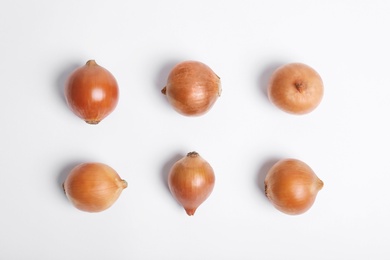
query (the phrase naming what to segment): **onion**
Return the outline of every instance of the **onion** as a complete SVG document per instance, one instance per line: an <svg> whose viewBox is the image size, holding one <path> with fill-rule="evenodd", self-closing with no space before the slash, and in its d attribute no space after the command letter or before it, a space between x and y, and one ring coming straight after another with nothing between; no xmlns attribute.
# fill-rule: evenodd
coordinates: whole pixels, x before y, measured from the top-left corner
<svg viewBox="0 0 390 260"><path fill-rule="evenodd" d="M269 171L265 179L265 193L268 198L275 207L282 212L292 215L301 214L309 210L315 201L317 194L322 188L324 184L316 175L312 169L305 163L296 159L283 159L274 164Z"/></svg>
<svg viewBox="0 0 390 260"><path fill-rule="evenodd" d="M268 88L268 95L271 102L285 112L293 114L305 114L314 110L320 103L322 99L324 90L322 80L319 74L312 68L307 65L300 63L291 63L280 67L272 74Z"/></svg>
<svg viewBox="0 0 390 260"><path fill-rule="evenodd" d="M183 207L188 215L193 216L196 210L209 196L214 188L215 180L214 172L210 164L206 161L196 152L190 152L186 156L175 163L171 169L168 176L168 186L173 196Z"/></svg>
<svg viewBox="0 0 390 260"><path fill-rule="evenodd" d="M97 124L114 110L118 102L119 94L118 86L115 78L109 71L99 65L93 60L89 60L85 65L75 70L68 79L65 89L65 95L68 106L75 114L89 124Z"/></svg>
<svg viewBox="0 0 390 260"><path fill-rule="evenodd" d="M185 61L176 65L169 74L166 86L160 91L165 95L166 95L169 102L178 113L187 116L199 116L204 114L209 111L221 94L221 85L220 78L206 65L197 61Z"/></svg>
<svg viewBox="0 0 390 260"><path fill-rule="evenodd" d="M113 204L119 197L123 189L127 188L127 182L121 179L115 170L109 166L101 163L84 163L73 168L67 177L63 185L64 190L66 195L73 205L80 210L90 212L99 212L105 210L113 205Z"/></svg>

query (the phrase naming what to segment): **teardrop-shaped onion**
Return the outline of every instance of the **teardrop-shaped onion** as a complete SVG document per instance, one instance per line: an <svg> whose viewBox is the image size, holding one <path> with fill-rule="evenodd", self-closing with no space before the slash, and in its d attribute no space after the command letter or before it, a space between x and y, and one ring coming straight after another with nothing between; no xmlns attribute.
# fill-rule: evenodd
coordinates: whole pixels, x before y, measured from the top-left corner
<svg viewBox="0 0 390 260"><path fill-rule="evenodd" d="M196 152L190 152L186 156L175 163L169 172L168 181L169 188L173 196L183 207L188 215L193 216L196 210L209 196L212 192L215 182L215 177L214 172L209 163L205 160Z"/></svg>
<svg viewBox="0 0 390 260"><path fill-rule="evenodd" d="M292 215L302 214L311 208L315 201L317 194L322 188L324 184L307 164L297 159L283 159L274 164L269 171L265 179L265 193L268 198L275 207L282 212Z"/></svg>
<svg viewBox="0 0 390 260"><path fill-rule="evenodd" d="M90 212L99 212L107 209L112 206L119 197L123 189L127 188L127 182L121 178L114 169L107 165L102 163L83 163L73 168L67 177L63 185L64 190L66 195L73 205L80 210Z"/></svg>
<svg viewBox="0 0 390 260"><path fill-rule="evenodd" d="M119 97L119 90L117 82L113 75L106 69L97 64L94 60L89 60L85 65L75 70L69 77L65 89L65 97L68 105L72 112L89 124L97 124L113 112L117 105Z"/></svg>
<svg viewBox="0 0 390 260"><path fill-rule="evenodd" d="M221 94L221 83L220 79L213 71L210 67L203 63L196 61L185 61L176 65L169 74L166 86L160 91L166 95L169 102L176 111L185 116L199 116L204 114L209 111Z"/></svg>

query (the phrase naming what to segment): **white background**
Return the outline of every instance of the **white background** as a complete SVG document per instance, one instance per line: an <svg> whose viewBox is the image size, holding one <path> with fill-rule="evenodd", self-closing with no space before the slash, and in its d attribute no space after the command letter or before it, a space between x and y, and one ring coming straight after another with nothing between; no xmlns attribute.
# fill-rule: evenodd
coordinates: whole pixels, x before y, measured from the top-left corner
<svg viewBox="0 0 390 260"><path fill-rule="evenodd" d="M385 259L389 257L390 205L388 150L390 144L388 116L390 111L389 46L390 1L348 1L263 1L245 0L237 1L209 0L187 1L172 0L158 1L95 1L2 0L0 6L0 74L1 78L0 147L0 259L149 259L301 259ZM120 86L120 99L116 110L98 125L87 125L67 108L63 93L64 83L70 72L90 59L94 59L114 74ZM160 91L171 68L178 62L189 59L198 60L207 64L221 77L223 92L211 111L202 117L188 118L175 112ZM304 215L290 216L277 211L265 197L263 183L266 172L277 159L292 157L305 161L325 183L313 207ZM316 69L323 78L325 89L324 100L314 112L303 116L293 116L280 111L267 100L265 89L270 73L279 65L295 61L306 63ZM88 161L104 162L114 168L129 184L115 204L106 211L94 214L79 211L71 205L60 187L71 168L79 163ZM173 198L167 188L166 175L175 161L194 149L214 167L216 178L215 190L193 217L189 217Z"/></svg>

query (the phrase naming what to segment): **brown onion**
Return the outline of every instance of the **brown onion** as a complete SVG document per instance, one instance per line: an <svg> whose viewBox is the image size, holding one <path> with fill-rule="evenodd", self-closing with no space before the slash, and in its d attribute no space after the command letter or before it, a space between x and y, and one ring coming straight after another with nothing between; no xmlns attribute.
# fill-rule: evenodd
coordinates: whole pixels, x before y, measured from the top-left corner
<svg viewBox="0 0 390 260"><path fill-rule="evenodd" d="M93 60L89 60L85 65L75 70L68 79L65 89L65 95L68 106L75 114L89 124L97 124L114 110L117 105L119 97L119 89L115 78L109 71L99 65Z"/></svg>
<svg viewBox="0 0 390 260"><path fill-rule="evenodd" d="M177 112L186 116L199 116L204 114L209 111L221 94L221 85L220 78L206 65L197 61L185 61L176 65L171 71L168 77L167 84L161 91L164 95L166 95L169 102Z"/></svg>
<svg viewBox="0 0 390 260"><path fill-rule="evenodd" d="M275 207L282 212L292 215L301 214L309 210L315 201L317 194L322 188L324 184L307 164L297 159L283 159L274 164L269 171L265 179L265 193L268 198Z"/></svg>
<svg viewBox="0 0 390 260"><path fill-rule="evenodd" d="M169 188L173 196L183 207L188 215L193 216L196 210L209 196L214 188L215 180L214 172L210 164L206 161L196 152L190 152L186 156L175 163L169 172L168 181Z"/></svg>
<svg viewBox="0 0 390 260"><path fill-rule="evenodd" d="M316 108L322 100L324 89L322 80L319 74L312 68L307 65L300 63L291 63L280 67L275 71L271 77L268 88L268 95L271 102L285 112L293 114L305 114L310 112Z"/></svg>
<svg viewBox="0 0 390 260"><path fill-rule="evenodd" d="M63 185L64 190L68 198L74 206L80 210L90 212L99 212L105 210L113 205L114 203L119 197L123 189L127 188L127 182L119 177L116 171L109 166L101 163L84 163L73 168L67 177Z"/></svg>

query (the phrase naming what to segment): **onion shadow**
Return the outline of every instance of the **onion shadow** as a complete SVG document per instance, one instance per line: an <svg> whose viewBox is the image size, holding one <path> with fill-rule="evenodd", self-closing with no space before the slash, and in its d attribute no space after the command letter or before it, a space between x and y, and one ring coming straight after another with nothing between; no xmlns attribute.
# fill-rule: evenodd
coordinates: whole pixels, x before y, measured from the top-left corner
<svg viewBox="0 0 390 260"><path fill-rule="evenodd" d="M64 68L59 74L57 77L56 81L56 85L57 93L60 98L64 103L66 105L67 105L65 95L65 87L67 80L73 71L74 71L81 66L82 66L82 64L76 63L71 63L64 67Z"/></svg>
<svg viewBox="0 0 390 260"><path fill-rule="evenodd" d="M155 82L155 87L158 91L156 92L161 96L166 96L160 92L162 91L162 90L166 85L169 74L175 65L179 63L181 61L177 60L173 60L165 62L162 66L161 66L159 71L156 74L154 82ZM165 98L164 99L167 105L168 104L169 104L168 100Z"/></svg>
<svg viewBox="0 0 390 260"><path fill-rule="evenodd" d="M256 183L258 190L262 193L264 198L266 198L265 193L265 187L264 182L267 175L267 174L273 165L281 159L282 158L275 158L275 157L267 160L261 165L257 173L256 178Z"/></svg>
<svg viewBox="0 0 390 260"><path fill-rule="evenodd" d="M67 200L63 186L64 183L71 170L78 165L85 162L77 161L76 161L66 164L59 172L57 178L57 186L64 196L63 197Z"/></svg>
<svg viewBox="0 0 390 260"><path fill-rule="evenodd" d="M161 172L161 181L163 182L167 192L171 195L170 188L169 190L168 179L169 173L172 167L176 162L184 157L184 155L180 153L176 153L169 159L168 159L162 167Z"/></svg>
<svg viewBox="0 0 390 260"><path fill-rule="evenodd" d="M269 64L265 67L260 75L259 74L258 81L258 85L260 88L261 94L268 99L268 87L269 81L274 71L285 63L279 62L275 62Z"/></svg>

